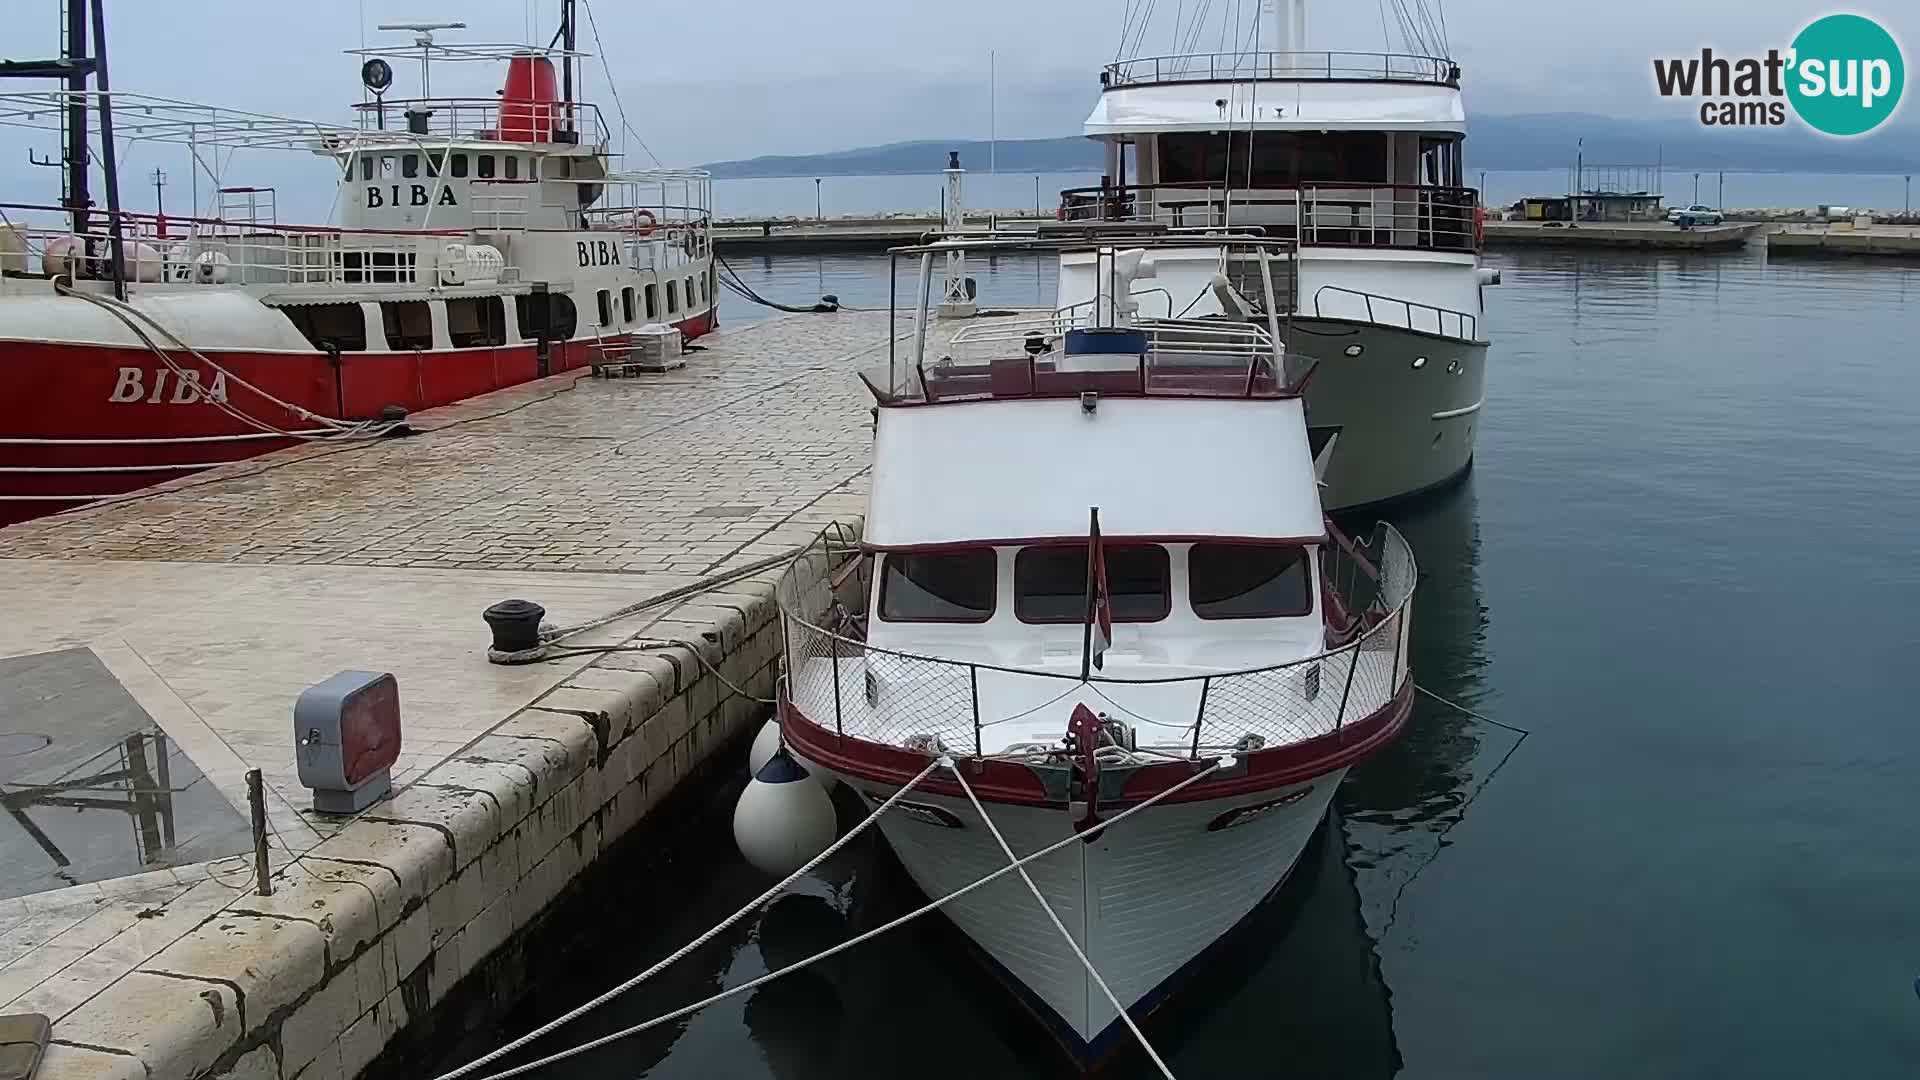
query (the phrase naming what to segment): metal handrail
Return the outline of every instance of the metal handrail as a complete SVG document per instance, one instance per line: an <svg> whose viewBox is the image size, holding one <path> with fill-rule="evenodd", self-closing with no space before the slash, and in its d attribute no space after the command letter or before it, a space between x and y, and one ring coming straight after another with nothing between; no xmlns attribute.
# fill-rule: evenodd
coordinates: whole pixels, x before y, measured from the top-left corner
<svg viewBox="0 0 1920 1080"><path fill-rule="evenodd" d="M1465 340L1478 340L1476 316L1467 312L1331 284L1320 285L1314 294L1314 312L1316 317L1323 317L1320 301L1321 294L1330 290L1359 297L1363 300L1368 322L1384 326L1394 326L1398 324L1385 323L1376 318L1373 309L1375 299L1385 304L1397 304L1402 306L1406 313L1404 328L1411 330L1423 330L1414 323L1413 312L1417 310L1433 312L1435 317L1434 332L1446 337L1445 318L1451 316L1460 330L1455 336Z"/></svg>
<svg viewBox="0 0 1920 1080"><path fill-rule="evenodd" d="M1139 185L1071 188L1062 190L1059 217L1064 221L1151 223L1176 227L1223 227L1244 212L1291 215L1291 220L1246 222L1304 245L1388 247L1421 250L1474 252L1482 245L1474 217L1480 194L1473 188L1429 185L1364 182L1314 182L1279 188L1244 188L1205 181Z"/></svg>
<svg viewBox="0 0 1920 1080"><path fill-rule="evenodd" d="M1399 53L1320 51L1245 51L1174 54L1124 59L1104 66L1101 81L1109 88L1167 83L1257 79L1279 81L1383 81L1420 83L1459 87L1460 67L1449 58Z"/></svg>
<svg viewBox="0 0 1920 1080"><path fill-rule="evenodd" d="M375 100L352 105L357 117L356 139L366 142L402 142L424 138L495 141L522 144L525 140L500 138L503 110L520 110L524 121L541 120L550 136L534 144L543 145L562 141L553 135L560 132L578 135L578 141L604 147L611 134L597 105L583 102L506 102L499 98L428 97L424 98ZM425 132L414 132L407 127L407 112L426 112Z"/></svg>
<svg viewBox="0 0 1920 1080"><path fill-rule="evenodd" d="M870 666L864 679L845 679L839 661L844 657L886 657L943 681L957 693L964 682L966 701L934 701L956 716L970 717L975 755L983 754L983 730L1002 721L980 719L979 673L983 671L1068 682L1113 685L1195 684L1201 689L1190 735L1177 744L1154 744L1151 749L1198 757L1204 748L1241 743L1250 732L1237 727L1214 734L1230 736L1223 742L1206 738L1210 717L1217 726L1242 714L1262 713L1255 696L1271 694L1297 673L1306 703L1335 688L1321 685L1322 673L1329 671L1344 682L1330 728L1311 727L1298 741L1339 732L1351 714L1357 719L1378 713L1401 693L1409 676L1405 635L1417 572L1410 547L1393 527L1381 523L1377 542L1382 550L1371 596L1351 592L1374 563L1342 544L1323 547L1324 559L1349 562L1349 593L1354 597L1342 606L1365 628L1343 643L1310 656L1274 665L1202 674L1144 678L1041 670L927 656L873 645L821 626L800 611L802 597L826 586L832 556L822 541L803 551L775 591L783 619L789 700L801 708L830 691L835 734L847 736L845 694L866 694L871 707L879 690ZM796 681L813 675L795 656L797 638L820 641L831 668L831 688L796 685ZM1390 676L1384 689L1369 682L1359 697L1353 696L1363 653L1393 652ZM1322 570L1322 587L1330 587L1340 575L1335 566ZM1187 729L1189 724L1143 718L1157 727ZM911 717L902 731L918 735ZM816 547L823 564L811 569ZM825 724L825 716L810 716L812 722Z"/></svg>

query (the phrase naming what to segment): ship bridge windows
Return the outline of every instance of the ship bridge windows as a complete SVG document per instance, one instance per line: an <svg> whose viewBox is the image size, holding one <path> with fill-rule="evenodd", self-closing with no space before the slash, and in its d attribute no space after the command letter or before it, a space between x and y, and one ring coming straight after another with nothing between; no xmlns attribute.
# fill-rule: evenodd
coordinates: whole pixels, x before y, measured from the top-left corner
<svg viewBox="0 0 1920 1080"><path fill-rule="evenodd" d="M879 597L880 619L891 622L985 622L992 618L996 607L998 577L996 552L991 546L932 552L891 552L884 554Z"/></svg>
<svg viewBox="0 0 1920 1080"><path fill-rule="evenodd" d="M1014 612L1019 621L1029 623L1080 623L1087 615L1088 562L1086 545L1032 545L1019 550L1014 559ZM1152 544L1104 544L1103 553L1113 622L1154 622L1167 616L1171 610L1170 560L1166 548Z"/></svg>
<svg viewBox="0 0 1920 1080"><path fill-rule="evenodd" d="M503 156L504 179L515 180L519 178L520 168L520 156L511 154Z"/></svg>
<svg viewBox="0 0 1920 1080"><path fill-rule="evenodd" d="M494 178L496 174L496 160L493 154L478 154L476 158L475 174L477 178L484 179Z"/></svg>
<svg viewBox="0 0 1920 1080"><path fill-rule="evenodd" d="M374 157L363 155L360 159L360 172L362 181L371 181L374 176L376 166Z"/></svg>
<svg viewBox="0 0 1920 1080"><path fill-rule="evenodd" d="M1229 133L1169 133L1158 136L1158 178L1160 183L1214 183L1259 189L1293 187L1301 183L1345 182L1362 184L1389 183L1388 136L1385 132L1344 132L1236 131Z"/></svg>
<svg viewBox="0 0 1920 1080"><path fill-rule="evenodd" d="M627 323L635 322L636 315L636 296L634 288L630 286L622 288L621 303L623 321Z"/></svg>
<svg viewBox="0 0 1920 1080"><path fill-rule="evenodd" d="M419 177L420 154L415 153L409 153L401 156L401 176L410 179Z"/></svg>
<svg viewBox="0 0 1920 1080"><path fill-rule="evenodd" d="M500 346L506 344L505 312L501 297L465 297L446 300L449 339L452 346L458 348Z"/></svg>
<svg viewBox="0 0 1920 1080"><path fill-rule="evenodd" d="M464 153L455 153L450 156L450 175L455 178L466 178L469 174L469 164L468 155Z"/></svg>
<svg viewBox="0 0 1920 1080"><path fill-rule="evenodd" d="M367 349L366 320L360 305L351 303L293 305L279 309L299 332L317 349L330 352L358 352Z"/></svg>
<svg viewBox="0 0 1920 1080"><path fill-rule="evenodd" d="M380 304L384 332L389 350L397 351L431 349L433 345L432 319L429 304L425 301L387 301Z"/></svg>
<svg viewBox="0 0 1920 1080"><path fill-rule="evenodd" d="M427 176L432 177L437 177L441 175L444 158L443 151L431 151L426 154Z"/></svg>
<svg viewBox="0 0 1920 1080"><path fill-rule="evenodd" d="M1226 619L1296 617L1312 613L1311 573L1305 549L1297 545L1196 543L1188 551L1188 576L1190 603L1196 615L1203 619Z"/></svg>
<svg viewBox="0 0 1920 1080"><path fill-rule="evenodd" d="M1421 137L1420 142L1419 165L1419 184L1458 187L1463 186L1461 142L1457 137Z"/></svg>

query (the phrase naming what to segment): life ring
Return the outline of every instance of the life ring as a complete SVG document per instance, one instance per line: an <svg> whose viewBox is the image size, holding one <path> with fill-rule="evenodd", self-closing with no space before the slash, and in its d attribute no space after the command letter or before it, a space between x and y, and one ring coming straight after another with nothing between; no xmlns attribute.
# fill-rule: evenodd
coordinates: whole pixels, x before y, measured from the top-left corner
<svg viewBox="0 0 1920 1080"><path fill-rule="evenodd" d="M657 218L649 209L637 209L635 213L636 225L634 230L637 236L650 236L657 228Z"/></svg>

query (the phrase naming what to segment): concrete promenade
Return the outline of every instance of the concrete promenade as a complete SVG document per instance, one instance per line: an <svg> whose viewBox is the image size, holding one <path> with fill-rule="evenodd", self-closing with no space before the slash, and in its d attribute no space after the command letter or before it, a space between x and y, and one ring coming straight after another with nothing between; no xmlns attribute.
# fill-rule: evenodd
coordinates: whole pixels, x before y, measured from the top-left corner
<svg viewBox="0 0 1920 1080"><path fill-rule="evenodd" d="M369 444L302 447L190 477L128 501L0 530L0 663L69 659L125 693L186 768L218 792L219 813L245 813L244 772L260 767L267 780L275 895L254 895L250 857L228 848L191 863L163 848L137 875L63 885L51 864L16 858L0 908L0 1014L44 1012L54 1023L43 1080L166 1080L226 1076L260 1080L348 1080L540 910L696 766L765 709L721 687L707 663L755 697L771 697L779 644L771 571L569 640L574 646L675 638L700 645L705 665L685 649L601 654L511 668L486 663L485 606L515 595L546 605L550 621L564 626L804 543L833 521L858 525L870 449L869 400L853 371L884 356L884 314L798 315L708 338L680 372L617 381L570 373L415 417L421 435ZM291 703L305 686L352 667L397 674L406 744L395 774L397 795L347 823L314 815L295 777ZM8 722L13 728L54 730L79 700L54 685Z"/></svg>

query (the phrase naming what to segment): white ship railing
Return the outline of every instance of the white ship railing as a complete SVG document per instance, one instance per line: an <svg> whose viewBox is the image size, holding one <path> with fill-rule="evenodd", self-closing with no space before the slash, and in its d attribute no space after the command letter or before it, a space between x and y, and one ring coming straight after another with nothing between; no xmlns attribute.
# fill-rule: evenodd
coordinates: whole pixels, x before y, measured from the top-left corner
<svg viewBox="0 0 1920 1080"><path fill-rule="evenodd" d="M1294 239L1301 245L1403 248L1440 251L1474 252L1482 246L1478 217L1479 193L1473 188L1337 182L1282 188L1242 188L1213 183L1185 183L1074 188L1062 191L1058 218L1068 222L1126 222L1163 225L1175 229L1260 227L1270 236Z"/></svg>
<svg viewBox="0 0 1920 1080"><path fill-rule="evenodd" d="M1331 629L1341 643L1314 656L1262 668L1159 678L1091 677L952 660L875 647L863 641L861 617L870 558L834 550L823 539L802 553L776 589L785 636L787 701L811 722L846 738L985 758L1002 742L990 729L1017 720L1032 724L1031 709L1001 717L981 694L982 681L1037 683L1036 700L1065 699L1076 682L1118 694L1130 690L1199 700L1191 713L1125 716L1135 733L1133 750L1154 757L1199 760L1224 750L1272 749L1332 736L1385 710L1409 689L1408 632L1416 568L1411 548L1396 530L1382 523L1365 551L1341 537L1323 550L1322 576Z"/></svg>
<svg viewBox="0 0 1920 1080"><path fill-rule="evenodd" d="M506 102L498 98L446 98L382 99L355 105L357 134L361 142L412 142L417 140L506 142L520 144L583 144L597 148L607 145L610 133L597 106L586 102L563 103Z"/></svg>
<svg viewBox="0 0 1920 1080"><path fill-rule="evenodd" d="M184 218L123 212L120 216L127 281L180 286L253 285L360 287L371 285L443 286L469 283L474 269L456 248L473 242L466 230L385 231ZM0 204L1 226L23 241L25 266L6 265L8 272L107 280L111 277L111 236L105 213L96 213L88 230L78 234L67 223L46 224L48 216L64 217L68 212L55 207ZM511 264L501 268L500 281L513 279Z"/></svg>
<svg viewBox="0 0 1920 1080"><path fill-rule="evenodd" d="M1125 59L1105 66L1101 79L1109 88L1167 83L1233 81L1252 79L1294 81L1379 81L1420 83L1458 87L1460 72L1458 65L1448 58L1395 53L1328 51L1247 51L1176 54Z"/></svg>
<svg viewBox="0 0 1920 1080"><path fill-rule="evenodd" d="M1372 324L1401 328L1470 341L1478 340L1477 317L1470 313L1410 300L1329 284L1317 288L1312 299L1314 317L1363 319ZM1398 319L1391 318L1397 312Z"/></svg>

